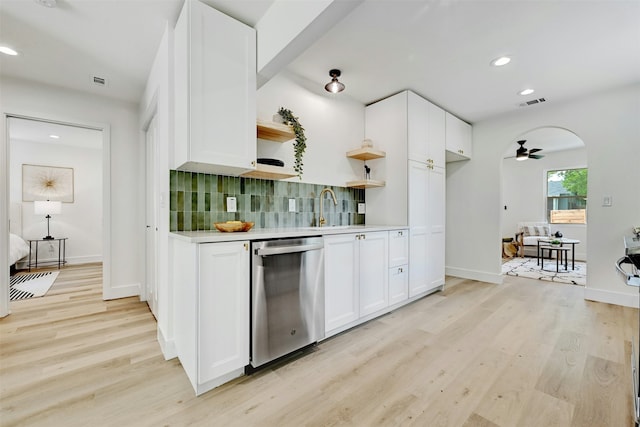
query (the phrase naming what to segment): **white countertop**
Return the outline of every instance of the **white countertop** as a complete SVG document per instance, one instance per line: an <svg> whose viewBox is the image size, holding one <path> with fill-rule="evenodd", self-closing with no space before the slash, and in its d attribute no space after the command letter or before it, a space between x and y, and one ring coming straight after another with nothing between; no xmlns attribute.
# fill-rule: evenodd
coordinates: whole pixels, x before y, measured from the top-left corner
<svg viewBox="0 0 640 427"><path fill-rule="evenodd" d="M171 237L192 243L207 243L246 240L258 240L278 238L314 236L365 232L388 231L407 229L407 226L385 226L361 225L359 226L339 226L309 227L257 229L253 229L247 232L220 232L216 230L208 231L195 231L173 232L169 233Z"/></svg>

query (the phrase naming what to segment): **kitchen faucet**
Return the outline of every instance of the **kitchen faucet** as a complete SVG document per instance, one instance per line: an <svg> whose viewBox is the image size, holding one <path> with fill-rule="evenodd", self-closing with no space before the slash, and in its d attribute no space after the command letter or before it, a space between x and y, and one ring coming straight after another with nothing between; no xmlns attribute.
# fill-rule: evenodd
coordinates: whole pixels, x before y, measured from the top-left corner
<svg viewBox="0 0 640 427"><path fill-rule="evenodd" d="M320 205L320 211L319 226L322 227L325 223L326 225L326 220L323 215L323 197L326 192L330 193L333 199L334 205L338 206L337 205L337 200L335 194L333 190L327 187L322 190L319 197Z"/></svg>

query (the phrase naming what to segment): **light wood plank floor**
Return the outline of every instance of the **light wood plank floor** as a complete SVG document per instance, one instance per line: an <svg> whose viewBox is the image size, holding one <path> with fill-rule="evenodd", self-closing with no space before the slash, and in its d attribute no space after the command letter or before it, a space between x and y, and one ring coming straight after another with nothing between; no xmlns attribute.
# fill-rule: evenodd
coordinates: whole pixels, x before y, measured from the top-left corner
<svg viewBox="0 0 640 427"><path fill-rule="evenodd" d="M0 321L0 425L5 426L378 426L633 426L629 362L632 336L637 336L638 310L582 300L583 287L506 277L503 286L448 277L447 289L320 344L308 355L233 382L196 398L178 361L164 361L156 340L156 324L145 303L133 298L102 302L99 267L66 267L51 292L43 298L12 303L13 314Z"/></svg>

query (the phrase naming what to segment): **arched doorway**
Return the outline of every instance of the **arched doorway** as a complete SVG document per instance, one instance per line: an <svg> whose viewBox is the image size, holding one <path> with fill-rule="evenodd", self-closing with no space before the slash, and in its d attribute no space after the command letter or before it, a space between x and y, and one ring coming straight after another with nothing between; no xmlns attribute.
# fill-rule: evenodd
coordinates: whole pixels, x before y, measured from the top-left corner
<svg viewBox="0 0 640 427"><path fill-rule="evenodd" d="M501 222L503 239L515 238L518 232L524 232L519 241L525 246L505 245L502 273L545 280L582 285L586 285L586 269L587 237L586 204L587 151L583 141L574 133L566 129L555 127L542 127L525 132L510 142L503 153L502 176L502 215ZM560 233L565 241L573 244L562 243L569 250L549 251L555 255L563 252L567 257L566 268L556 259L545 261L537 259L539 239L541 246L549 245L548 236ZM517 141L527 141L521 145L528 151L520 150L520 160L517 155L520 145ZM583 187L575 183L576 179L584 180ZM518 253L513 256L513 249L518 249Z"/></svg>

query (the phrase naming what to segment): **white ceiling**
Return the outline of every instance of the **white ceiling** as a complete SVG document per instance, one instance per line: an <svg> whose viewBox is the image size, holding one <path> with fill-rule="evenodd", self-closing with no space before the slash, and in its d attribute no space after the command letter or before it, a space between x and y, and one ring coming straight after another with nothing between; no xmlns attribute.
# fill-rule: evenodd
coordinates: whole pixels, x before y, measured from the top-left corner
<svg viewBox="0 0 640 427"><path fill-rule="evenodd" d="M54 145L63 145L91 149L102 149L103 143L103 138L102 131L41 121L11 117L9 121L9 131L11 142L21 142L19 141L33 142ZM52 139L51 135L59 136Z"/></svg>
<svg viewBox="0 0 640 427"><path fill-rule="evenodd" d="M471 123L510 111L542 108L590 93L637 82L640 78L640 0L543 1L497 0L366 0L288 66L288 70L322 86L329 81L328 69L340 67L346 88L343 94L367 104L402 90L411 89ZM175 23L182 0L58 0L58 8L47 9L30 0L1 0L0 5L0 43L10 44L22 54L17 57L0 56L0 73L101 94L134 102L139 100L166 22ZM209 4L250 25L255 25L274 0L205 0ZM489 61L502 54L513 55L513 63L501 68L489 67ZM521 102L540 97L546 98L547 103L519 108ZM107 78L107 87L96 87L91 80L94 75ZM522 97L516 93L528 86L537 90L533 95Z"/></svg>

